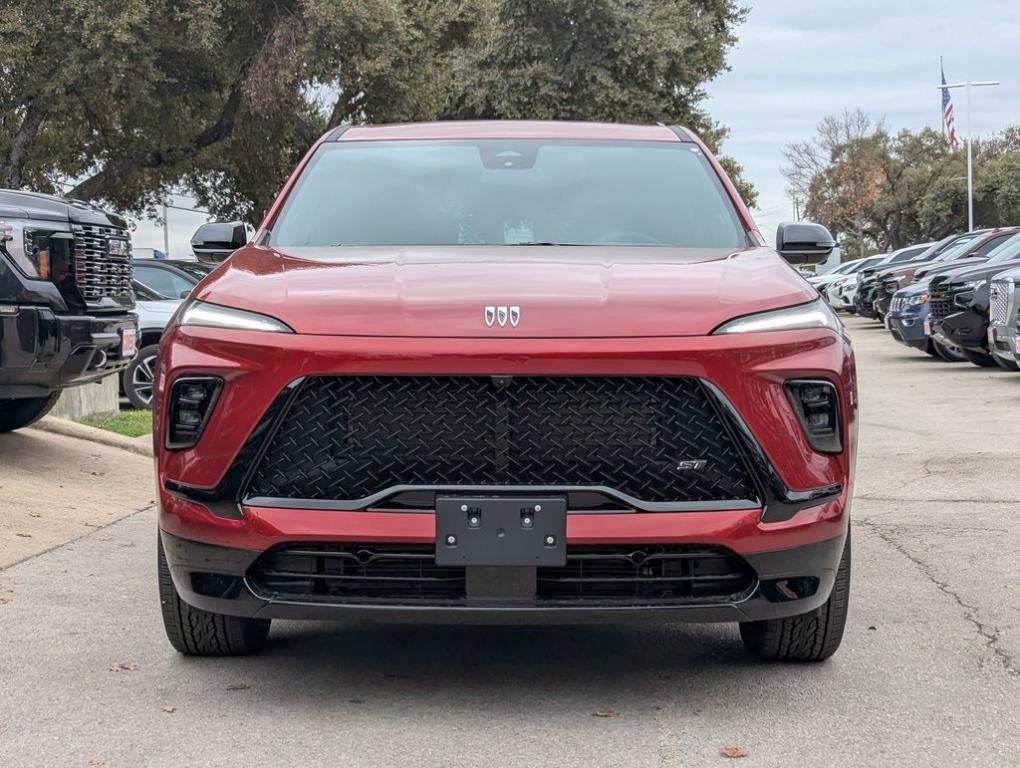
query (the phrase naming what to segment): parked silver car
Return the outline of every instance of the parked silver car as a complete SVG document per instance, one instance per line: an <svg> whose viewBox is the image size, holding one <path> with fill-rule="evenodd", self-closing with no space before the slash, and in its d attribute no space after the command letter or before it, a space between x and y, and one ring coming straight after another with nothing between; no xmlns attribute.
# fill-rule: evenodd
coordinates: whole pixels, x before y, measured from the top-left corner
<svg viewBox="0 0 1020 768"><path fill-rule="evenodd" d="M174 312L195 285L216 266L195 262L173 261L149 261L134 264L134 286L139 329L138 353L121 377L121 390L132 406L142 409L151 407L154 367L159 339Z"/></svg>
<svg viewBox="0 0 1020 768"><path fill-rule="evenodd" d="M992 278L989 288L989 314L988 345L989 351L1004 362L1009 363L1020 362L1020 268L1014 268L998 274Z"/></svg>

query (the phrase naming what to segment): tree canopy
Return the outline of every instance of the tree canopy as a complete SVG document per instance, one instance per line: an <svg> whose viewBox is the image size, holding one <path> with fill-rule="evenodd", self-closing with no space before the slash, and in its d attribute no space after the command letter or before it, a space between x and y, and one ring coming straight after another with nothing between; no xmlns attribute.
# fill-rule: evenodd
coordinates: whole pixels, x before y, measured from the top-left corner
<svg viewBox="0 0 1020 768"><path fill-rule="evenodd" d="M952 232L967 229L966 152L953 152L945 138L935 130L889 132L883 122L857 110L823 119L813 139L786 145L784 170L791 194L804 202L805 216L826 225L839 238L848 254L889 250L924 241L939 239ZM975 226L1002 226L1020 223L1020 128L1014 127L997 136L974 142Z"/></svg>
<svg viewBox="0 0 1020 768"><path fill-rule="evenodd" d="M704 84L724 70L726 55L744 13L730 0L272 0L7 0L0 12L0 186L62 192L137 214L150 211L172 190L186 189L218 215L258 222L297 159L325 129L340 124L486 117L682 123L697 131L716 149L726 133L703 109ZM726 160L750 205L754 191L739 178L739 165Z"/></svg>

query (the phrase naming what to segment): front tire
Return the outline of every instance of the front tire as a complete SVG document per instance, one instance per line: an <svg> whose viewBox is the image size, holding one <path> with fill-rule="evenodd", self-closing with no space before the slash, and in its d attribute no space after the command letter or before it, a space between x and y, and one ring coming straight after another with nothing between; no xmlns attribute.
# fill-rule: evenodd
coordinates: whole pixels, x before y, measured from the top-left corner
<svg viewBox="0 0 1020 768"><path fill-rule="evenodd" d="M162 616L167 638L174 649L185 655L204 656L230 656L250 654L260 651L264 647L271 623L269 619L255 619L225 615L194 608L181 599L173 583L161 540L158 536L157 558L158 562L158 584Z"/></svg>
<svg viewBox="0 0 1020 768"><path fill-rule="evenodd" d="M965 359L962 348L954 346L948 346L934 340L935 350L939 357L946 362L953 363L963 362Z"/></svg>
<svg viewBox="0 0 1020 768"><path fill-rule="evenodd" d="M832 591L826 603L814 611L791 617L754 622L740 623L740 635L748 651L764 659L787 661L821 661L833 655L840 645L844 631L848 612L851 564L851 552L850 535L849 530Z"/></svg>
<svg viewBox="0 0 1020 768"><path fill-rule="evenodd" d="M45 416L55 405L60 396L59 389L48 396L36 398L27 398L4 401L0 407L0 433L8 432L28 426Z"/></svg>

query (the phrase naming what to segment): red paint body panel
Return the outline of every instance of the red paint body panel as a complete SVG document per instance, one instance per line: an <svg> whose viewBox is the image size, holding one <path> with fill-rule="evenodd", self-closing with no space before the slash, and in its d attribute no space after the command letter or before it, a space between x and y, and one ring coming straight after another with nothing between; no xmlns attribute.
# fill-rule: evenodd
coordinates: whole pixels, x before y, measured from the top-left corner
<svg viewBox="0 0 1020 768"><path fill-rule="evenodd" d="M204 283L193 294L200 300L262 312L282 320L300 334L357 336L430 337L480 337L492 342L513 338L704 336L732 317L816 300L817 292L773 252L763 248L733 253L721 250L635 247L587 247L583 248L468 246L441 248L346 247L341 249L296 248L291 256L267 247L250 246L231 256L230 267ZM481 321L484 305L521 304L522 315L519 327L489 328Z"/></svg>
<svg viewBox="0 0 1020 768"><path fill-rule="evenodd" d="M242 520L226 519L165 489L167 480L196 488L216 487L272 401L292 380L323 374L427 375L576 375L694 376L712 383L731 402L786 485L795 491L842 484L842 493L781 523L763 523L758 509L612 514L571 514L567 534L570 543L693 543L721 545L745 554L779 550L835 538L846 532L856 443L856 390L853 354L846 334L820 329L712 336L712 330L733 317L817 300L817 293L775 253L760 246L737 252L674 248L529 248L526 253L501 247L286 249L250 245L235 254L196 288L195 298L279 317L297 332L292 334L181 327L168 330L162 341L154 408L161 528L178 537L227 547L261 550L286 541L359 542L431 542L435 534L434 515L421 512L346 512L244 507ZM733 185L702 143L665 127L536 122L448 123L350 128L340 141L479 138L570 138L694 142L703 149L753 242L764 243ZM165 393L177 376L213 373L226 381L203 436L193 449L165 450ZM836 384L845 450L835 456L812 450L783 389L785 379L824 378ZM483 306L513 303L522 307L519 327L485 327ZM312 148L283 188L255 239L260 242L316 147Z"/></svg>

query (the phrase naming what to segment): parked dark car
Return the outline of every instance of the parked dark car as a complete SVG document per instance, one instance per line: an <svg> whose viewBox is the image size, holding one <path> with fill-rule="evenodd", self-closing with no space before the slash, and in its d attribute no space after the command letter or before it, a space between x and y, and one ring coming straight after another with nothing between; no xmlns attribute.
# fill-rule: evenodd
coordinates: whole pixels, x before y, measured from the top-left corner
<svg viewBox="0 0 1020 768"><path fill-rule="evenodd" d="M921 280L895 292L885 319L886 326L893 338L898 342L925 352L930 355L939 357L948 362L959 362L965 360L961 349L934 339L924 331L929 309L928 280Z"/></svg>
<svg viewBox="0 0 1020 768"><path fill-rule="evenodd" d="M965 357L974 364L986 367L1000 366L1012 370L1018 370L1015 360L1004 360L990 352L988 340L990 290L989 285L990 278L1008 269L1011 263L1020 261L1020 235L1014 235L988 256L984 263L933 277L929 285L930 305L929 321L932 337L941 342L954 344L962 348Z"/></svg>
<svg viewBox="0 0 1020 768"><path fill-rule="evenodd" d="M960 267L981 263L987 258L988 254L1017 232L1017 228L981 230L971 239L959 238L957 242L926 265L905 264L900 269L879 271L874 296L874 310L877 317L883 319L888 310L894 293L917 279L955 270Z"/></svg>
<svg viewBox="0 0 1020 768"><path fill-rule="evenodd" d="M64 388L98 380L124 370L136 352L137 333L132 290L131 239L124 219L83 202L46 195L0 189L0 433L26 426L49 412Z"/></svg>
<svg viewBox="0 0 1020 768"><path fill-rule="evenodd" d="M990 282L989 315L989 326L988 339L990 352L1006 364L1020 362L1020 266L995 275Z"/></svg>
<svg viewBox="0 0 1020 768"><path fill-rule="evenodd" d="M878 317L874 307L876 292L879 282L879 275L893 271L888 265L879 265L860 269L857 273L858 286L854 300L855 312L861 316L874 319ZM962 239L970 236L966 235L953 234L931 245L921 253L896 267L911 271L932 261L944 254L959 243Z"/></svg>

